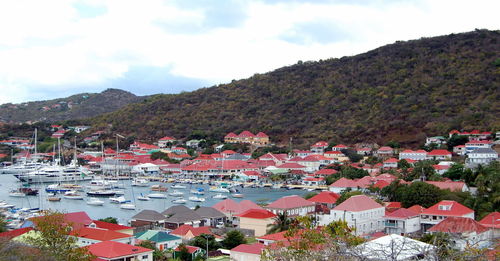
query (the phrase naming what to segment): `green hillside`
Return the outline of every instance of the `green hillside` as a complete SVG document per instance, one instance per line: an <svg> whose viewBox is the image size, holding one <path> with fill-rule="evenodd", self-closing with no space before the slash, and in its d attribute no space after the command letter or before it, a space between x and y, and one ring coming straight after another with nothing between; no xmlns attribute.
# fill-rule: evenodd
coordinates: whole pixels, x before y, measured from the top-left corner
<svg viewBox="0 0 500 261"><path fill-rule="evenodd" d="M221 85L176 95L155 95L140 103L127 106L115 112L94 118L92 122L98 129L107 129L147 140L153 140L166 135L185 137L196 129L221 137L228 132L245 130L266 132L276 141L285 141L292 136L298 143L321 139L342 142L353 142L360 141L383 142L396 140L409 144L420 143L425 135L440 134L454 128L465 129L500 130L500 31L477 30L472 32L395 43L355 56L309 62L302 62L267 73Z"/></svg>

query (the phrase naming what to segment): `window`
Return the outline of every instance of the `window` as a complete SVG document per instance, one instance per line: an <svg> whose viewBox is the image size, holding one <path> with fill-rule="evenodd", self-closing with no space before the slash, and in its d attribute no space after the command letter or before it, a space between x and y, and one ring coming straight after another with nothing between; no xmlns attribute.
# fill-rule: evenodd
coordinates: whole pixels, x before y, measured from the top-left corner
<svg viewBox="0 0 500 261"><path fill-rule="evenodd" d="M143 255L142 258L143 260L147 260L148 259L148 255Z"/></svg>

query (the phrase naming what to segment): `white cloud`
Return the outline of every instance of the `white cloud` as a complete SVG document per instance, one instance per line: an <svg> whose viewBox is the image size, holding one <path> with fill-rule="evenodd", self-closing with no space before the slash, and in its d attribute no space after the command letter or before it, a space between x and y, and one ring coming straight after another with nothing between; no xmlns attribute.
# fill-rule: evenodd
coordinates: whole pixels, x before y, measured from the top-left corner
<svg viewBox="0 0 500 261"><path fill-rule="evenodd" d="M0 103L39 99L33 93L42 93L47 89L83 91L81 86L93 86L104 85L122 77L132 68L137 66L170 68L173 76L200 79L205 82L220 83L264 72L302 60L313 60L357 54L395 41L469 31L476 28L499 29L500 25L496 12L500 9L500 1L431 1L377 1L368 5L347 1L341 3L324 1L317 2L283 1L276 3L242 0L240 6L245 15L241 17L241 23L228 22L232 26L208 26L209 19L227 19L223 17L209 17L205 9L210 4L223 9L224 1L205 2L190 8L176 5L170 1L106 0L37 1L17 0L0 2L0 88L1 94ZM103 12L96 15L81 14L88 11L75 8L75 4L101 8ZM332 26L331 41L315 41L328 26ZM323 24L318 30L302 24ZM304 37L304 41L286 39L287 34L297 38ZM226 18L235 20L234 16Z"/></svg>

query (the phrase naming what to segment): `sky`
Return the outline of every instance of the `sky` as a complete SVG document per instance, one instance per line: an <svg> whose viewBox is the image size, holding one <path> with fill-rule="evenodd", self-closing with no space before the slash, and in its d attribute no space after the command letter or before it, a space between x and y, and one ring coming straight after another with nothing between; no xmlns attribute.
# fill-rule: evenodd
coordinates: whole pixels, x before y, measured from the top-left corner
<svg viewBox="0 0 500 261"><path fill-rule="evenodd" d="M355 55L400 40L406 40L471 31L477 29L500 30L498 15L500 0L421 0L168 0L16 0L0 2L0 104L59 98L82 92L100 92L108 88L119 88L140 95L189 91L249 77L257 73L263 73L302 61L315 60Z"/></svg>

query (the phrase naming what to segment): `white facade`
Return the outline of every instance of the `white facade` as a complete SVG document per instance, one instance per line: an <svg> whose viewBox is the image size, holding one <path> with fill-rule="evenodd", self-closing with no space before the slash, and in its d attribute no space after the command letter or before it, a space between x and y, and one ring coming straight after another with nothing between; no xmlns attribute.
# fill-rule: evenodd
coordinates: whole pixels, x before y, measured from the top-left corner
<svg viewBox="0 0 500 261"><path fill-rule="evenodd" d="M488 148L483 148L481 149L477 149L468 154L468 157L466 161L466 166L470 168L476 167L479 165L487 165L491 162L498 159L498 154L495 150Z"/></svg>
<svg viewBox="0 0 500 261"><path fill-rule="evenodd" d="M475 149L482 148L491 148L493 144L479 141L472 141L465 144L465 153L470 153L474 151Z"/></svg>
<svg viewBox="0 0 500 261"><path fill-rule="evenodd" d="M421 214L420 217L420 221L422 225L435 225L439 223L444 220L450 216L455 216L453 215L433 215ZM474 212L472 212L470 213L462 216L462 217L466 217L474 219Z"/></svg>
<svg viewBox="0 0 500 261"><path fill-rule="evenodd" d="M427 136L425 145L428 146L432 144L438 144L438 145L442 144L446 144L446 139L444 137L440 136L436 136L434 137L428 137Z"/></svg>
<svg viewBox="0 0 500 261"><path fill-rule="evenodd" d="M313 213L315 209L315 208L314 204L313 206L306 206L295 208L284 209L272 208L266 208L266 209L275 214L278 215L286 211L287 215L290 216L304 216Z"/></svg>
<svg viewBox="0 0 500 261"><path fill-rule="evenodd" d="M415 161L425 160L427 155L427 153L425 152L419 152L415 151L409 152L400 152L399 155L399 160L406 159L417 160Z"/></svg>
<svg viewBox="0 0 500 261"><path fill-rule="evenodd" d="M420 230L420 216L416 215L418 216L413 217L403 218L389 217L385 217L385 223L384 221L385 229L385 233L388 234L405 234L412 233L416 232Z"/></svg>
<svg viewBox="0 0 500 261"><path fill-rule="evenodd" d="M319 225L322 226L327 225L334 221L340 220L344 220L347 222L348 226L356 228L355 235L360 235L367 234L384 230L384 222L385 208L383 207L361 211L356 212L352 211L331 210L330 213L331 214L319 216Z"/></svg>
<svg viewBox="0 0 500 261"><path fill-rule="evenodd" d="M94 239L92 239L81 237L77 237L77 241L76 244L80 247L86 246L97 243L102 242L102 241ZM111 240L112 241L118 242L126 244L133 245L135 244L135 239L132 235L131 237L122 238Z"/></svg>

